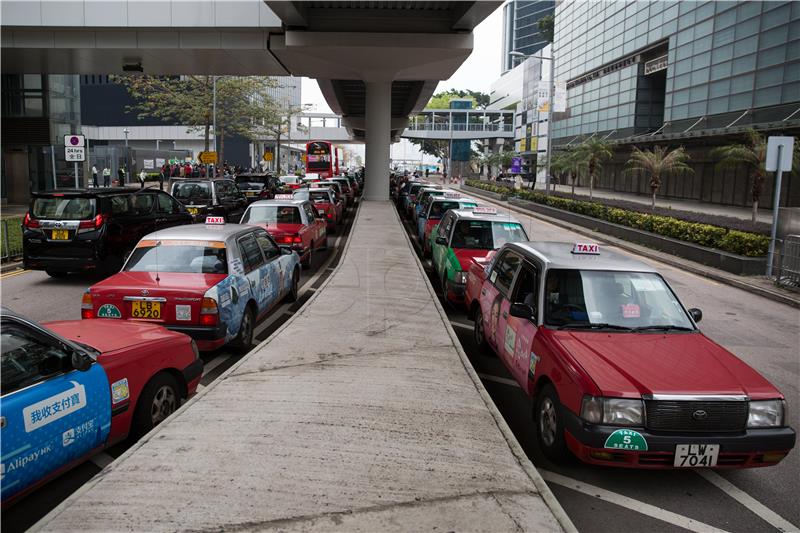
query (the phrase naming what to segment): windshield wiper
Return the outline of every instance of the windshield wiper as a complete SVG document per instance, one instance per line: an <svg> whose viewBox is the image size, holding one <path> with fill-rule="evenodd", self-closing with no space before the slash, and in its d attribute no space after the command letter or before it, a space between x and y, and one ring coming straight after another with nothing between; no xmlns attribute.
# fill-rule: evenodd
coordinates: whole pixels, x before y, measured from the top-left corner
<svg viewBox="0 0 800 533"><path fill-rule="evenodd" d="M675 325L650 325L646 326L643 326L632 328L632 330L637 331L653 330L662 331L694 331L693 328Z"/></svg>
<svg viewBox="0 0 800 533"><path fill-rule="evenodd" d="M629 327L606 323L596 323L578 322L569 323L560 325L557 329L559 330L567 328L586 329L609 329L627 331L633 331L633 329Z"/></svg>

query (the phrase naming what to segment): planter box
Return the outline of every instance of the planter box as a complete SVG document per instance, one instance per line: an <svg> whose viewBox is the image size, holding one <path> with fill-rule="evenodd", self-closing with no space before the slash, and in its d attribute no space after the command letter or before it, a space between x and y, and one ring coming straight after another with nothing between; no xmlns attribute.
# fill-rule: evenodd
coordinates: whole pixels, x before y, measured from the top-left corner
<svg viewBox="0 0 800 533"><path fill-rule="evenodd" d="M748 257L714 249L641 230L613 223L533 202L512 197L509 201L511 205L558 219L667 253L738 275L762 275L766 269L766 258L762 257L758 258ZM485 192L478 189L468 188L480 194Z"/></svg>
<svg viewBox="0 0 800 533"><path fill-rule="evenodd" d="M466 185L462 185L461 190L481 195L500 201L506 201L508 198L508 196L504 194L496 193L472 187Z"/></svg>

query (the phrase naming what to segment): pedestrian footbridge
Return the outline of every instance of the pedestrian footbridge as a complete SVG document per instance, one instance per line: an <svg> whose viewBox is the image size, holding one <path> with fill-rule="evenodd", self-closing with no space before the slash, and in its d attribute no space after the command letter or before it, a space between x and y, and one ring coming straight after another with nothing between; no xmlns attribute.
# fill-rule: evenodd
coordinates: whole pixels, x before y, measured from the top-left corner
<svg viewBox="0 0 800 533"><path fill-rule="evenodd" d="M35 529L53 531L300 530L394 531L398 530L571 531L575 529L521 449L466 358L389 202L363 202L340 265L302 309L285 325L41 521Z"/></svg>

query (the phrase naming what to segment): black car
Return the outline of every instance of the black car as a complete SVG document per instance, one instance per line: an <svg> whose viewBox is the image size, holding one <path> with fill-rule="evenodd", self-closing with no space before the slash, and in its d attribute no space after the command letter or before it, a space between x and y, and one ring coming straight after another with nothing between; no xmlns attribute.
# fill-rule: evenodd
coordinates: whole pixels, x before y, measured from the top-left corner
<svg viewBox="0 0 800 533"><path fill-rule="evenodd" d="M227 222L237 223L248 206L248 199L239 189L233 179L221 178L217 179L197 178L172 179L170 186L170 191L175 198L185 206L196 222L203 222L208 215L225 217Z"/></svg>
<svg viewBox="0 0 800 533"><path fill-rule="evenodd" d="M236 175L235 181L238 187L245 195L249 204L258 200L269 199L273 199L275 194L280 193L283 187L282 183L279 179L268 173L248 173Z"/></svg>
<svg viewBox="0 0 800 533"><path fill-rule="evenodd" d="M23 264L25 269L44 270L52 277L61 277L71 272L96 270L107 274L118 271L128 254L143 236L159 229L191 223L193 218L182 205L166 192L150 189L103 188L99 189L68 189L33 193L29 211L23 220Z"/></svg>

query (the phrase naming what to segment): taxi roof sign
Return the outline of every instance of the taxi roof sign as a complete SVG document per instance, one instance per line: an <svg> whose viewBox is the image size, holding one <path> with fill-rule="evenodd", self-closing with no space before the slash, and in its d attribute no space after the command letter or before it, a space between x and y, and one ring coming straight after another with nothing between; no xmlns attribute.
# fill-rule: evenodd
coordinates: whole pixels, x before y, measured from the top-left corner
<svg viewBox="0 0 800 533"><path fill-rule="evenodd" d="M294 198L293 194L276 194L273 199L280 200L289 200L294 199Z"/></svg>
<svg viewBox="0 0 800 533"><path fill-rule="evenodd" d="M221 216L207 216L205 220L205 224L208 225L224 225L225 223L225 217Z"/></svg>
<svg viewBox="0 0 800 533"><path fill-rule="evenodd" d="M574 243L572 251L573 254L600 255L599 245L595 243Z"/></svg>
<svg viewBox="0 0 800 533"><path fill-rule="evenodd" d="M497 214L497 209L493 207L481 206L477 206L472 209L473 213L478 214Z"/></svg>
<svg viewBox="0 0 800 533"><path fill-rule="evenodd" d="M445 198L452 199L461 198L461 194L457 192L445 192L444 197Z"/></svg>

